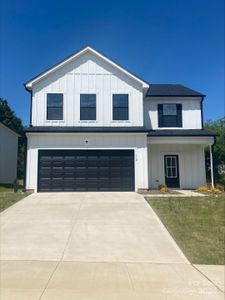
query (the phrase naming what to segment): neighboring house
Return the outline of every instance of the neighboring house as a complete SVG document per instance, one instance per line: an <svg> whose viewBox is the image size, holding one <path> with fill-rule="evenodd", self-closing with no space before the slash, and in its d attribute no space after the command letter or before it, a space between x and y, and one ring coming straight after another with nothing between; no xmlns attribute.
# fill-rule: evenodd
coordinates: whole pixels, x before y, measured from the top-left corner
<svg viewBox="0 0 225 300"><path fill-rule="evenodd" d="M0 183L12 184L17 177L17 161L18 143L18 139L19 135L8 127L2 123L0 121Z"/></svg>
<svg viewBox="0 0 225 300"><path fill-rule="evenodd" d="M39 75L25 84L26 89L31 92L31 120L30 127L26 129L27 143L27 155L26 188L38 191L135 191L139 189L158 188L158 185L164 183L173 188L192 189L206 183L204 148L210 145L210 150L214 142L215 134L203 129L202 103L205 95L180 85L166 84L150 84L136 76L90 47L87 47L78 52Z"/></svg>

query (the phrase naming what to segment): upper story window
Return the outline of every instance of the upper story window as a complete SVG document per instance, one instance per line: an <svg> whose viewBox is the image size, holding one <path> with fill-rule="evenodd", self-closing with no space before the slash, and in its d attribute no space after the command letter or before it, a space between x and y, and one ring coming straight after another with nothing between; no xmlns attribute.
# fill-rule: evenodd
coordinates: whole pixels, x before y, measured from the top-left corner
<svg viewBox="0 0 225 300"><path fill-rule="evenodd" d="M81 94L80 97L80 120L96 120L96 94Z"/></svg>
<svg viewBox="0 0 225 300"><path fill-rule="evenodd" d="M128 108L129 103L128 94L113 94L113 120L128 120L129 118L129 106Z"/></svg>
<svg viewBox="0 0 225 300"><path fill-rule="evenodd" d="M182 127L182 105L180 104L158 104L158 127Z"/></svg>
<svg viewBox="0 0 225 300"><path fill-rule="evenodd" d="M47 120L63 120L63 94L59 93L51 93L47 94Z"/></svg>

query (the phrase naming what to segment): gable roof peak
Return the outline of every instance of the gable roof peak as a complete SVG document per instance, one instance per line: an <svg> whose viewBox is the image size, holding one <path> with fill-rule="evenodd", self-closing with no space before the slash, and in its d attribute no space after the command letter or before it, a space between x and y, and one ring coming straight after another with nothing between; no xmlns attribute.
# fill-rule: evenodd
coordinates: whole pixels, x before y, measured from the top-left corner
<svg viewBox="0 0 225 300"><path fill-rule="evenodd" d="M33 84L39 81L44 78L73 60L74 60L87 52L91 52L92 53L106 62L112 65L119 70L140 83L143 85L143 88L148 88L149 84L145 81L127 70L123 67L113 61L93 48L92 46L88 45L87 45L78 51L67 57L63 60L54 65L48 69L25 83L24 85L27 90L31 91L32 89Z"/></svg>

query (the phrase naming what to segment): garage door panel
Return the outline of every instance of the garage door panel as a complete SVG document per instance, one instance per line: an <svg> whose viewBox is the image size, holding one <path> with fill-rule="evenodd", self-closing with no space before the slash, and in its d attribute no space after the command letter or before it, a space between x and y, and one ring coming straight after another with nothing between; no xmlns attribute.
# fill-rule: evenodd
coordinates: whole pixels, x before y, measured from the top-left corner
<svg viewBox="0 0 225 300"><path fill-rule="evenodd" d="M66 161L65 159L64 163L64 167L68 167L69 169L69 167L74 168L75 162L73 161Z"/></svg>
<svg viewBox="0 0 225 300"><path fill-rule="evenodd" d="M70 174L68 171L66 174L65 172L63 176L64 180L69 179L73 179L74 181L74 172L70 172Z"/></svg>
<svg viewBox="0 0 225 300"><path fill-rule="evenodd" d="M133 173L133 169L131 168L126 168L125 170L123 167L121 171L122 177L131 177L129 175Z"/></svg>
<svg viewBox="0 0 225 300"><path fill-rule="evenodd" d="M134 150L39 150L38 189L40 191L134 191Z"/></svg>
<svg viewBox="0 0 225 300"><path fill-rule="evenodd" d="M44 177L50 177L52 173L51 169L46 169L48 170L40 170L39 175L40 173L41 178Z"/></svg>
<svg viewBox="0 0 225 300"><path fill-rule="evenodd" d="M46 162L50 161L51 163L52 159L52 156L48 156L44 155L40 157L40 161L42 162L42 161Z"/></svg>
<svg viewBox="0 0 225 300"><path fill-rule="evenodd" d="M86 161L77 161L76 164L76 166L81 168L84 167L82 168L86 167Z"/></svg>

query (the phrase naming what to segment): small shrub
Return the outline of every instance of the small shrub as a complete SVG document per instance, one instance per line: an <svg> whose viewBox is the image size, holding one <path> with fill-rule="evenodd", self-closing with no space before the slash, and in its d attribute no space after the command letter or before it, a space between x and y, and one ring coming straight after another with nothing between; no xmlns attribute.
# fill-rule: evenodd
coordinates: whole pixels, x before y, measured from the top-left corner
<svg viewBox="0 0 225 300"><path fill-rule="evenodd" d="M216 184L215 188L221 191L222 192L224 192L224 186L220 184Z"/></svg>
<svg viewBox="0 0 225 300"><path fill-rule="evenodd" d="M203 186L199 186L196 190L196 192L203 193L210 192L210 187L206 185L201 185Z"/></svg>
<svg viewBox="0 0 225 300"><path fill-rule="evenodd" d="M211 188L209 192L213 194L220 194L223 192L221 190L215 187L216 188Z"/></svg>
<svg viewBox="0 0 225 300"><path fill-rule="evenodd" d="M217 186L213 188L209 185L201 185L203 186L199 186L196 190L196 192L203 193L221 194L224 190L223 186L221 185L215 185Z"/></svg>
<svg viewBox="0 0 225 300"><path fill-rule="evenodd" d="M164 192L165 193L170 192L170 189L168 187L164 187L160 189L160 192Z"/></svg>
<svg viewBox="0 0 225 300"><path fill-rule="evenodd" d="M159 184L158 187L159 190L163 188L167 187L166 184Z"/></svg>
<svg viewBox="0 0 225 300"><path fill-rule="evenodd" d="M170 189L166 186L168 185L162 184L161 183L158 187L159 191L164 193L169 192L170 192Z"/></svg>

